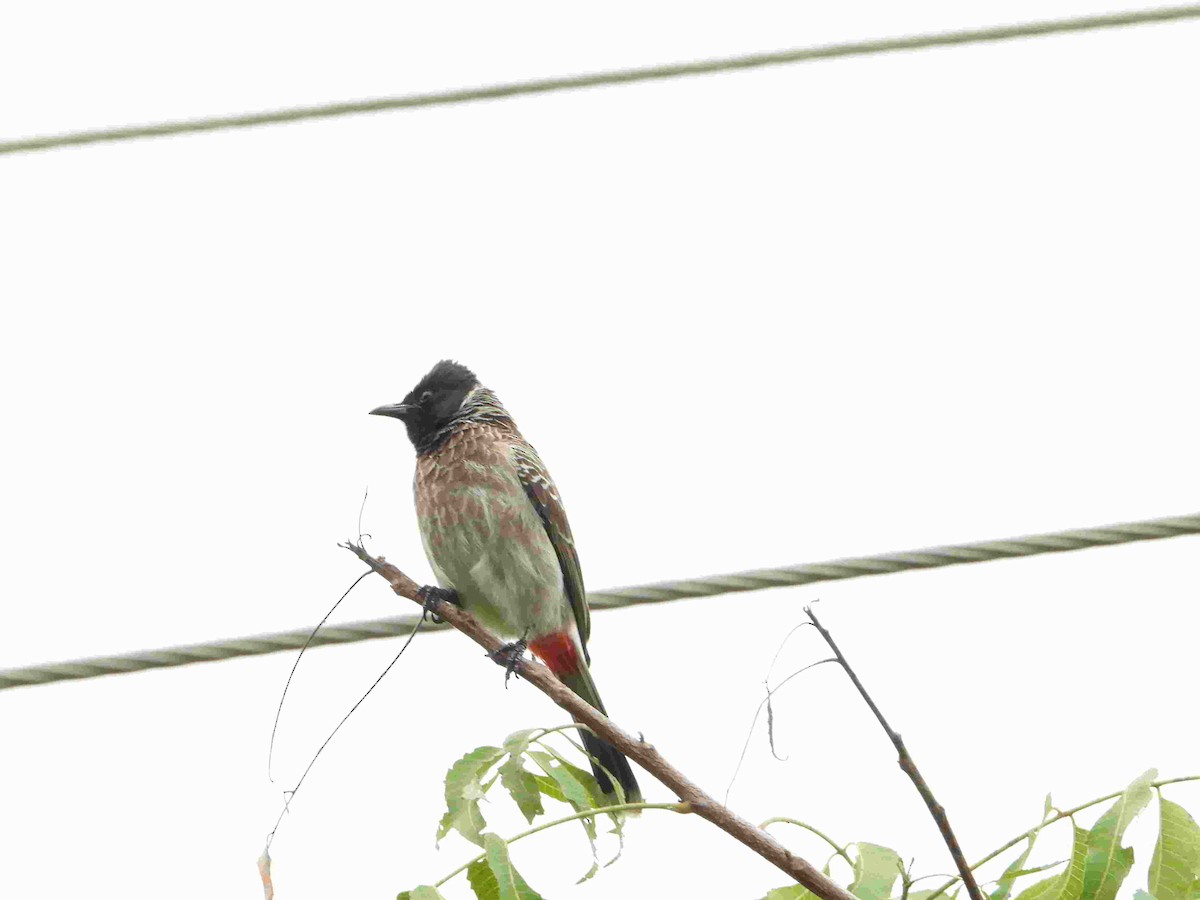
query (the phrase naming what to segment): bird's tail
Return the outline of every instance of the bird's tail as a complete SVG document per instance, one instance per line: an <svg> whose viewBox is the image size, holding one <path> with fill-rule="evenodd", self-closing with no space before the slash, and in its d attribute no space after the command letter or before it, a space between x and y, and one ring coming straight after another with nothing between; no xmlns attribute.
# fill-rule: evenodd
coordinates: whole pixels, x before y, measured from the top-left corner
<svg viewBox="0 0 1200 900"><path fill-rule="evenodd" d="M641 791L627 759L621 752L589 731L581 729L580 733L585 748L592 759L592 767L601 791L616 802L616 794L610 776L620 784L626 803L637 803L642 801ZM582 665L574 672L566 672L559 674L560 679L575 693L602 713L607 714L586 665Z"/></svg>
<svg viewBox="0 0 1200 900"><path fill-rule="evenodd" d="M592 768L601 791L614 803L618 802L612 779L619 783L626 803L641 803L643 798L635 776L625 755L608 743L582 728L580 732L586 751L592 759ZM564 635L571 643L570 652L563 652L566 648L548 646L557 636L530 643L530 648L537 654L568 688L600 712L608 715L586 664L575 651L575 640Z"/></svg>

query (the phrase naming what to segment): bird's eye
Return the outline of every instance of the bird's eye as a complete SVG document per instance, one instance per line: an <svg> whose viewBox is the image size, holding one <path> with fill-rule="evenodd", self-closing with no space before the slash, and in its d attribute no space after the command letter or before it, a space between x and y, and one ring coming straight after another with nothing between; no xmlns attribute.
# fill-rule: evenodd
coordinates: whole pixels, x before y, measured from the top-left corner
<svg viewBox="0 0 1200 900"><path fill-rule="evenodd" d="M433 398L433 392L427 390L420 395L419 402L422 405L428 404Z"/></svg>

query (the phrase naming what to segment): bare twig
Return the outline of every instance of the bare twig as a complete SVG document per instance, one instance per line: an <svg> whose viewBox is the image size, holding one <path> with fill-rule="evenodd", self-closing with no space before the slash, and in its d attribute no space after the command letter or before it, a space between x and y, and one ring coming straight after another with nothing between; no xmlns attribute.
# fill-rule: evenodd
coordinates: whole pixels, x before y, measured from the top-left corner
<svg viewBox="0 0 1200 900"><path fill-rule="evenodd" d="M654 746L630 735L573 693L546 666L529 659L521 659L515 672L540 690L575 719L640 765L650 774L676 794L689 811L712 823L782 870L824 900L855 900L850 893L833 882L807 861L793 854L767 833L718 803L667 762ZM466 635L491 654L504 643L468 612L435 596L429 603L429 610ZM374 557L358 544L343 544L389 583L395 593L420 604L425 603L417 583L381 557Z"/></svg>
<svg viewBox="0 0 1200 900"><path fill-rule="evenodd" d="M908 751L900 734L892 729L835 642L829 631L822 626L810 607L805 607L806 614L820 633L896 748L900 767L912 781L928 808L950 852L971 900L983 900L983 896L968 865L943 807L936 799Z"/></svg>

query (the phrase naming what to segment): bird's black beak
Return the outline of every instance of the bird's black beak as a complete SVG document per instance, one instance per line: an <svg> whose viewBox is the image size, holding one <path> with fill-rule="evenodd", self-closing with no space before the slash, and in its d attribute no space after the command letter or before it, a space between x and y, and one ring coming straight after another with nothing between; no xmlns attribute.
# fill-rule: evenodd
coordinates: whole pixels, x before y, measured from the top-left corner
<svg viewBox="0 0 1200 900"><path fill-rule="evenodd" d="M416 411L419 408L415 405L399 403L401 404L389 404L378 407L370 411L369 415L375 415L393 417L403 420L410 414Z"/></svg>

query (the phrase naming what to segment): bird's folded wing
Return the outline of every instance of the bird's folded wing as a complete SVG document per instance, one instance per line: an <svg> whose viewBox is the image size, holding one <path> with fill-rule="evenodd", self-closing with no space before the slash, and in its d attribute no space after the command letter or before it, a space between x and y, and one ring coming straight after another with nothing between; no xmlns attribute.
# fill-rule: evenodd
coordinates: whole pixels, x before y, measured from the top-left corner
<svg viewBox="0 0 1200 900"><path fill-rule="evenodd" d="M570 527L558 491L536 452L526 445L515 445L512 450L512 460L525 491L543 523L556 553L561 568L566 595L572 607L585 657L588 658L587 643L590 633L590 616L580 567Z"/></svg>

